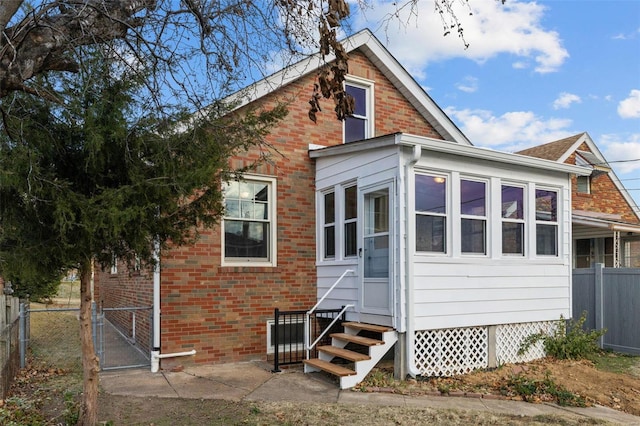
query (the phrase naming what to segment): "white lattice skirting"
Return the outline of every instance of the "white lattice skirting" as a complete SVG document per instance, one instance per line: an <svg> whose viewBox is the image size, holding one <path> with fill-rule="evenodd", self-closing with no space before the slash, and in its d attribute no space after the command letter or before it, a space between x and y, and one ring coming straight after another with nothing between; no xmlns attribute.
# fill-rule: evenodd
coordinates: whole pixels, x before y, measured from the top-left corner
<svg viewBox="0 0 640 426"><path fill-rule="evenodd" d="M536 359L543 358L545 354L543 342L539 340L535 345L530 346L528 350L520 356L518 352L524 339L533 334L541 333L550 334L555 330L556 322L551 321L549 322L537 322L499 325L496 329L496 356L498 364L526 362Z"/></svg>
<svg viewBox="0 0 640 426"><path fill-rule="evenodd" d="M527 352L522 355L517 355L522 342L529 335L541 332L549 333L554 330L555 321L543 322L512 324L493 326L417 331L415 335L414 347L415 365L423 376L449 376L467 373L475 369L486 368L490 366L490 331L495 334L494 352L496 359L492 361L494 365L509 363L525 362L546 356L541 342L531 346Z"/></svg>

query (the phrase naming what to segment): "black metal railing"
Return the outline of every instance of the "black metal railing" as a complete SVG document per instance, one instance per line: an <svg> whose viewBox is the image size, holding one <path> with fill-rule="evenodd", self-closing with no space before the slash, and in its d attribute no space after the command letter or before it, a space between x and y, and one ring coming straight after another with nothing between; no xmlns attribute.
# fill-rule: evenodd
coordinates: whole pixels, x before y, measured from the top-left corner
<svg viewBox="0 0 640 426"><path fill-rule="evenodd" d="M274 322L270 334L269 344L273 351L274 372L279 372L282 365L290 365L300 363L306 358L305 337L305 320L307 311L282 311L276 308L274 312ZM326 309L314 311L310 316L308 327L309 341L315 341L333 320L340 315L343 309ZM343 314L341 320L336 322L330 332L337 332L342 331L341 322L345 319ZM319 344L330 344L331 340L328 332ZM313 347L310 357L317 357L317 349Z"/></svg>

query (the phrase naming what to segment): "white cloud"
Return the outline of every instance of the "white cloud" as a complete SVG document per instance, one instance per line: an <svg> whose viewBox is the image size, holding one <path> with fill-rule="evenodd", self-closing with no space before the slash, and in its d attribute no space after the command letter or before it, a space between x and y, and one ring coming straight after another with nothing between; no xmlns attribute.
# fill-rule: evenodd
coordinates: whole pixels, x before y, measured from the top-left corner
<svg viewBox="0 0 640 426"><path fill-rule="evenodd" d="M640 90L632 89L628 97L620 102L617 110L620 117L625 118L640 118Z"/></svg>
<svg viewBox="0 0 640 426"><path fill-rule="evenodd" d="M636 31L625 34L626 33L619 33L613 36L612 39L617 40L632 40L636 38L640 33L640 29L639 27Z"/></svg>
<svg viewBox="0 0 640 426"><path fill-rule="evenodd" d="M503 151L514 151L564 138L570 135L578 133L569 129L572 124L572 120L559 118L543 118L530 111L520 111L508 112L500 116L495 116L491 111L483 110L457 109L453 107L449 107L444 110L457 124L474 145L494 148Z"/></svg>
<svg viewBox="0 0 640 426"><path fill-rule="evenodd" d="M477 91L478 89L478 79L474 77L468 76L466 76L462 81L456 84L456 87L461 91L469 93L473 93Z"/></svg>
<svg viewBox="0 0 640 426"><path fill-rule="evenodd" d="M463 27L465 40L471 45L465 49L454 28L448 36L443 36L444 31L440 17L434 10L433 1L417 2L414 9L406 7L398 12L397 7L399 3L383 0L372 0L370 6L365 12L354 14L353 28L357 29L365 27L378 28L375 32L399 61L418 79L424 78L424 69L429 63L459 57L467 58L481 63L500 54L508 54L514 56L513 67L517 69L533 66L537 73L546 73L556 71L569 56L557 32L545 29L542 23L546 7L538 3L511 0L502 6L502 2L482 0L471 2L473 16L463 2L453 2L453 8ZM352 11L358 7L354 3Z"/></svg>
<svg viewBox="0 0 640 426"><path fill-rule="evenodd" d="M580 103L582 102L581 98L577 95L565 92L561 92L559 96L553 103L553 107L555 110L562 109L566 109L570 107L574 103Z"/></svg>
<svg viewBox="0 0 640 426"><path fill-rule="evenodd" d="M611 162L616 172L621 174L630 173L636 171L640 171L640 132L628 135L609 134L602 135L597 143L601 148L606 159Z"/></svg>

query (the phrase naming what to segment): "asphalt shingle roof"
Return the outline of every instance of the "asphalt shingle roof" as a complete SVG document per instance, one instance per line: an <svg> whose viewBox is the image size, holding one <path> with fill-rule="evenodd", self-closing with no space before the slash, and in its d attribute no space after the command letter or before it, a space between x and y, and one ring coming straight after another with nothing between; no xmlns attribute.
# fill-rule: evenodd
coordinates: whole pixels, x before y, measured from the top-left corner
<svg viewBox="0 0 640 426"><path fill-rule="evenodd" d="M530 148L515 153L518 154L523 155L556 161L560 159L579 138L583 136L583 133L576 135Z"/></svg>

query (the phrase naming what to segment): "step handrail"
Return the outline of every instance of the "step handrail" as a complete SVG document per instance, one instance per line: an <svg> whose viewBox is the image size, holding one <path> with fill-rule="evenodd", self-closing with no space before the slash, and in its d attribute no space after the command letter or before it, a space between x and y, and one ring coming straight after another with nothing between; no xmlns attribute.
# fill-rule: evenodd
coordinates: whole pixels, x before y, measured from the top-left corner
<svg viewBox="0 0 640 426"><path fill-rule="evenodd" d="M354 305L348 305L344 306L341 312L310 346L309 342L310 338L309 334L310 316L320 305L342 280L347 274L356 272L348 268L325 293L315 305L306 313L305 320L305 347L307 360L309 357L309 352L331 328L344 313L346 309L354 307Z"/></svg>
<svg viewBox="0 0 640 426"><path fill-rule="evenodd" d="M314 342L310 345L308 345L308 327L309 326L305 327L307 338L307 344L306 351L307 359L309 359L309 354L310 350L314 348L317 344L329 331L333 326L343 315L347 309L354 307L354 305L350 304L346 304L342 309L338 316L336 316L333 320L324 330ZM305 321L309 322L310 316L308 312Z"/></svg>

